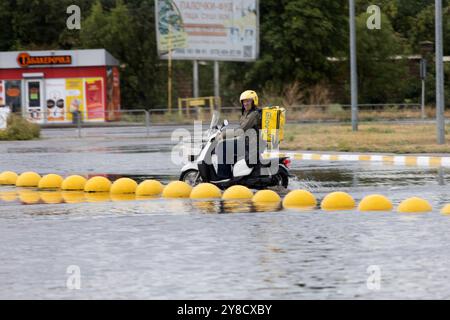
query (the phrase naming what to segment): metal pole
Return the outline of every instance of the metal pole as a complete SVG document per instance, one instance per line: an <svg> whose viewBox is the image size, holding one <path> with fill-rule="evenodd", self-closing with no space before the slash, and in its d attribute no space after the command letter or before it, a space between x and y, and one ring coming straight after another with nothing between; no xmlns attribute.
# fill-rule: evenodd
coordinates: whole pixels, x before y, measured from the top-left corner
<svg viewBox="0 0 450 320"><path fill-rule="evenodd" d="M199 87L198 80L199 82L198 71L198 61L196 60L194 60L193 67L193 95L195 98L199 97Z"/></svg>
<svg viewBox="0 0 450 320"><path fill-rule="evenodd" d="M77 112L77 122L78 134L78 138L81 138L81 112Z"/></svg>
<svg viewBox="0 0 450 320"><path fill-rule="evenodd" d="M421 105L421 115L422 119L424 119L426 118L425 109L425 79L422 79L422 88Z"/></svg>
<svg viewBox="0 0 450 320"><path fill-rule="evenodd" d="M219 68L219 63L218 61L214 61L214 93L215 99L214 97L216 111L219 107L219 105L218 100L220 96L220 82L219 77L220 79Z"/></svg>
<svg viewBox="0 0 450 320"><path fill-rule="evenodd" d="M442 25L442 0L435 0L435 26L436 58L435 56L436 64L436 111L437 133L437 144L445 144L445 129L444 106L444 84L443 61L443 49L442 42L443 44Z"/></svg>
<svg viewBox="0 0 450 320"><path fill-rule="evenodd" d="M421 105L421 115L422 119L425 119L426 118L425 107L425 83L427 71L427 61L426 59L422 57L422 58L420 61L420 77L422 86Z"/></svg>
<svg viewBox="0 0 450 320"><path fill-rule="evenodd" d="M350 28L350 49L351 71L351 107L352 131L358 131L358 96L357 73L356 48L356 39L355 16L355 7L354 0L349 0L349 8L350 22L349 20Z"/></svg>
<svg viewBox="0 0 450 320"><path fill-rule="evenodd" d="M145 112L145 116L146 132L146 136L149 137L150 121L150 115L148 110L143 111Z"/></svg>
<svg viewBox="0 0 450 320"><path fill-rule="evenodd" d="M169 23L169 27L168 46L168 112L171 113L172 109L172 55L171 50L172 52L171 35L171 26Z"/></svg>

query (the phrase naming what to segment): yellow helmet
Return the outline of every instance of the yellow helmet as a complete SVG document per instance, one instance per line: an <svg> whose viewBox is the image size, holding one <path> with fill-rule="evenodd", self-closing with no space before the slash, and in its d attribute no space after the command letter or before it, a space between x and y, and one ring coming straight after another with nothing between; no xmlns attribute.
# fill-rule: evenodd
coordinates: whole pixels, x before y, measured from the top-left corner
<svg viewBox="0 0 450 320"><path fill-rule="evenodd" d="M242 105L242 101L248 99L252 99L254 103L255 106L258 106L258 96L255 91L251 90L247 90L243 92L242 92L240 96L240 101Z"/></svg>

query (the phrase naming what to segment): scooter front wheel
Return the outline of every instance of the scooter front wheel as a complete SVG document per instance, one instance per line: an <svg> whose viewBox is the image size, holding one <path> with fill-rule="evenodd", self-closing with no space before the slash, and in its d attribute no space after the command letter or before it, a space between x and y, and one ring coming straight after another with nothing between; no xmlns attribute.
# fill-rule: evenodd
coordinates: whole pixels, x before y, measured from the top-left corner
<svg viewBox="0 0 450 320"><path fill-rule="evenodd" d="M191 169L184 172L182 173L179 180L184 182L192 186L194 186L201 182L202 180L199 174L199 171L197 170Z"/></svg>

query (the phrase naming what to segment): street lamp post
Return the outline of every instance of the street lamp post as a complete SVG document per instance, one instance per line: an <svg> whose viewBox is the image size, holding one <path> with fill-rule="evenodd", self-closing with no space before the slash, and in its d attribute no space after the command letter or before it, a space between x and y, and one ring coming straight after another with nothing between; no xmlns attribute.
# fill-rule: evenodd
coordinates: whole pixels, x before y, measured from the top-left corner
<svg viewBox="0 0 450 320"><path fill-rule="evenodd" d="M445 129L444 106L444 83L443 60L443 49L442 42L443 44L442 25L442 0L435 0L435 36L436 50L435 54L436 66L436 112L437 134L437 144L445 144Z"/></svg>
<svg viewBox="0 0 450 320"><path fill-rule="evenodd" d="M357 73L356 48L356 38L355 15L355 5L354 0L349 0L349 7L350 41L350 54L351 82L351 112L352 128L353 132L358 130L358 96Z"/></svg>

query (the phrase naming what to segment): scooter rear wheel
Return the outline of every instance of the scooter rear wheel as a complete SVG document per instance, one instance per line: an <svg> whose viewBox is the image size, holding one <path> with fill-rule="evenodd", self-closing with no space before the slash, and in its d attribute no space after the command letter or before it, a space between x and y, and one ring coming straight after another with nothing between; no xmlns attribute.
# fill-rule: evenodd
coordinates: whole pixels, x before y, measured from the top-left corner
<svg viewBox="0 0 450 320"><path fill-rule="evenodd" d="M184 172L182 173L179 180L185 182L190 185L193 186L197 185L198 184L202 181L200 176L199 175L199 171L197 170L191 169Z"/></svg>

